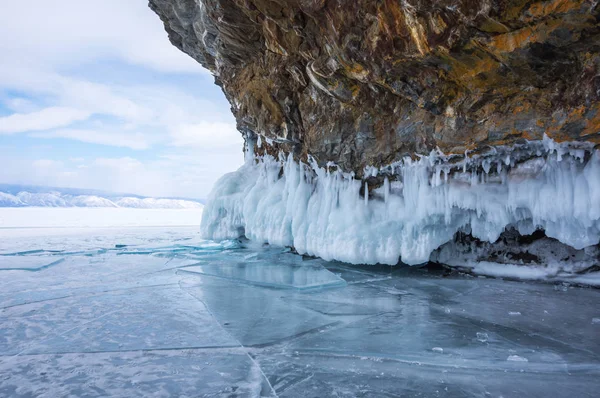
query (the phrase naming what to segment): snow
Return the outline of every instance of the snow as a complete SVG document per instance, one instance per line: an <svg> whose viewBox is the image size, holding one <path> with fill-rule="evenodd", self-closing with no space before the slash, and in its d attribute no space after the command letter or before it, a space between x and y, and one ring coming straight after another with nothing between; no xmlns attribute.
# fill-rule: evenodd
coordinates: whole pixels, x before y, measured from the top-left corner
<svg viewBox="0 0 600 398"><path fill-rule="evenodd" d="M0 192L0 207L13 207L21 205L22 202L18 198L13 195L2 192Z"/></svg>
<svg viewBox="0 0 600 398"><path fill-rule="evenodd" d="M547 139L524 148L496 148L491 156L470 158L452 164L445 155L434 153L417 161L408 159L388 167L367 169L371 176L381 173L399 179L361 197L361 181L332 167L320 168L313 159L309 165L296 163L291 157L276 159L268 155L249 160L237 171L221 178L214 188L204 212L201 230L204 238L219 240L245 236L258 242L293 247L300 253L356 264L397 264L399 260L410 265L426 263L434 250L451 241L458 231L468 231L481 241L494 242L507 227L515 227L523 234L529 234L539 227L547 236L579 250L600 242L600 153L587 147L581 148L575 144L559 144ZM515 271L526 277L536 278L541 271L524 271L513 268L501 272ZM532 159L532 151L544 156ZM492 274L500 272L487 267Z"/></svg>
<svg viewBox="0 0 600 398"><path fill-rule="evenodd" d="M511 277L526 280L542 280L546 278L550 275L556 274L558 270L558 267L547 266L542 268L540 267L531 267L515 264L501 264L484 261L481 261L474 264L472 271L477 274L499 277Z"/></svg>
<svg viewBox="0 0 600 398"><path fill-rule="evenodd" d="M76 196L69 201L69 205L77 207L119 207L115 203L108 199L95 196Z"/></svg>
<svg viewBox="0 0 600 398"><path fill-rule="evenodd" d="M131 208L154 209L164 208L179 209L198 209L204 206L197 201L178 199L151 198L131 197L113 197L109 198L96 195L75 195L58 192L32 192L22 191L14 195L6 192L0 192L0 207L118 207Z"/></svg>
<svg viewBox="0 0 600 398"><path fill-rule="evenodd" d="M19 192L15 197L14 201L18 203L19 206L29 206L52 207L64 207L68 206L66 200L62 198L60 193L56 192L46 193L41 193Z"/></svg>
<svg viewBox="0 0 600 398"><path fill-rule="evenodd" d="M527 362L529 361L525 358L517 355L510 355L507 359L507 361L522 362Z"/></svg>
<svg viewBox="0 0 600 398"><path fill-rule="evenodd" d="M60 208L24 207L22 208L0 208L0 237L22 233L24 229L30 229L27 233L32 233L31 229L65 228L88 228L174 226L198 226L202 216L202 209L141 209L119 208L104 208L100 207L94 208ZM47 233L46 230L39 233Z"/></svg>
<svg viewBox="0 0 600 398"><path fill-rule="evenodd" d="M484 343L488 341L489 337L487 333L479 332L476 333L476 338L478 342Z"/></svg>
<svg viewBox="0 0 600 398"><path fill-rule="evenodd" d="M163 208L168 209L198 209L204 207L200 203L188 200L168 199L144 198L125 197L119 199L115 202L118 207L136 208L155 209Z"/></svg>
<svg viewBox="0 0 600 398"><path fill-rule="evenodd" d="M600 248L596 245L580 250L576 250L557 241L546 237L533 240L520 241L515 230L511 229L498 241L492 244L488 243L474 242L470 239L454 241L444 245L433 253L430 260L439 263L445 264L473 274L505 278L516 278L524 280L539 280L550 281L571 280L572 282L600 286L600 281L596 272L592 272L597 264L600 253Z"/></svg>

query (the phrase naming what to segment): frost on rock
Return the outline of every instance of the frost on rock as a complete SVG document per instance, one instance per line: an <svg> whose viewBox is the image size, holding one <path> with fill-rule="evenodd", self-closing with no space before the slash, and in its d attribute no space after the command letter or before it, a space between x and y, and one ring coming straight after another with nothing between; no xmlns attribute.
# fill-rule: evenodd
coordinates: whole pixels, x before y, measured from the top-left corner
<svg viewBox="0 0 600 398"><path fill-rule="evenodd" d="M351 263L416 264L427 262L434 251L463 233L481 242L496 242L504 231L515 230L521 235L529 235L539 230L544 231L546 237L578 250L597 245L600 239L600 153L586 144L570 143L559 144L547 139L517 146L490 148L489 153L460 157L433 153L416 161L407 159L389 166L366 170L365 179L380 177L379 188L368 190L373 185L340 171L332 163L320 168L314 159L310 159L310 165L296 162L291 156L277 159L267 155L249 161L237 171L221 178L214 188L203 214L202 233L205 238L219 240L244 236L255 241L283 246L292 246L300 253Z"/></svg>

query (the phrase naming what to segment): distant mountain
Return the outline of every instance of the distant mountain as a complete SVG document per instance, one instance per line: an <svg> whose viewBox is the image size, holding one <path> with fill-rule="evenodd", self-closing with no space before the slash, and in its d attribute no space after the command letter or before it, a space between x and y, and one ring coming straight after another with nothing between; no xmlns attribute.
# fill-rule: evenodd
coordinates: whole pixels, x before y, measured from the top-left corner
<svg viewBox="0 0 600 398"><path fill-rule="evenodd" d="M6 184L0 184L0 207L115 207L149 209L187 209L202 208L203 204L200 200L176 198L154 198L128 194L120 194L94 190L67 189L51 187L29 186Z"/></svg>

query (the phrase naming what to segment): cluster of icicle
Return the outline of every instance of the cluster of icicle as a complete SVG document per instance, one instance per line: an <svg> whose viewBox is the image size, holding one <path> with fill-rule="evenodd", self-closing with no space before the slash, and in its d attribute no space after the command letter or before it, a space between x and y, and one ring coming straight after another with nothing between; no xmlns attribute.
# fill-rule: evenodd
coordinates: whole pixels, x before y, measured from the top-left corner
<svg viewBox="0 0 600 398"><path fill-rule="evenodd" d="M249 155L246 164L237 171L221 178L217 183L204 210L201 230L204 238L218 240L237 238L244 235L249 239L274 245L294 247L298 253L351 263L416 264L427 262L432 252L452 239L458 231L467 231L480 240L494 242L507 227L515 227L523 236L542 228L547 235L577 249L598 244L600 237L600 153L585 144L560 144L548 139L510 148L496 148L484 155L465 157L460 160L435 152L416 161L408 159L381 169L365 168L365 175L385 176L383 185L369 193L363 182L329 164L324 169L311 160L309 165L297 162L290 156L277 159L267 155L257 158Z"/></svg>

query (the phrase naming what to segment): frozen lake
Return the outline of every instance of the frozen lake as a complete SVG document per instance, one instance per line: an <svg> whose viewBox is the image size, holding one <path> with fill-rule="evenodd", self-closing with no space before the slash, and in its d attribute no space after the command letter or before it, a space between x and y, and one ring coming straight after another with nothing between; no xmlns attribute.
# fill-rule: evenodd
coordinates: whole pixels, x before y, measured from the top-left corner
<svg viewBox="0 0 600 398"><path fill-rule="evenodd" d="M436 397L597 397L600 386L600 290L559 284L529 283L470 277L435 269L380 266L351 266L303 257L284 250L231 241L216 245L198 238L199 210L74 209L0 209L0 397L109 397L222 397L278 396L283 397Z"/></svg>

